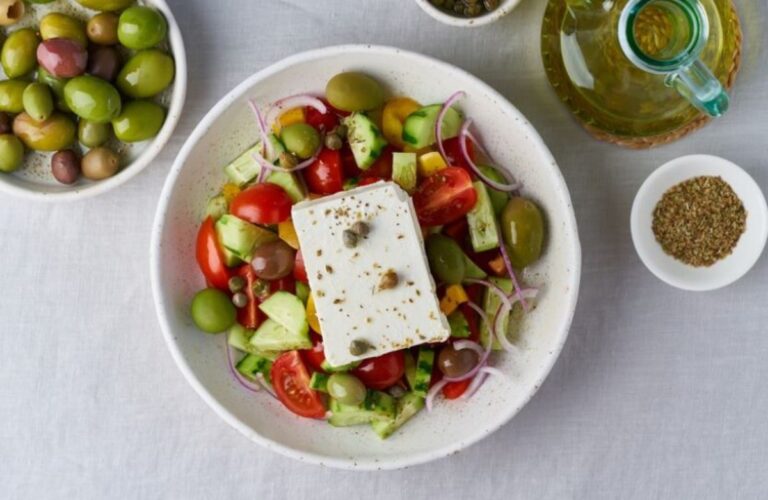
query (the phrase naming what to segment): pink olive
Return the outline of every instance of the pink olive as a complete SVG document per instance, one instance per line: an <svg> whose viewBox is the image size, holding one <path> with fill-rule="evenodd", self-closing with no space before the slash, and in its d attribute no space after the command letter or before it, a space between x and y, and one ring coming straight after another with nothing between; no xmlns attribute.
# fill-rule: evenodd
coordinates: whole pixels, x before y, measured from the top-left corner
<svg viewBox="0 0 768 500"><path fill-rule="evenodd" d="M43 41L38 47L37 52L37 58L40 65L47 71L56 77L65 78L72 78L80 75L84 73L87 65L88 55L86 51L79 43L69 39L61 38L55 38Z"/></svg>

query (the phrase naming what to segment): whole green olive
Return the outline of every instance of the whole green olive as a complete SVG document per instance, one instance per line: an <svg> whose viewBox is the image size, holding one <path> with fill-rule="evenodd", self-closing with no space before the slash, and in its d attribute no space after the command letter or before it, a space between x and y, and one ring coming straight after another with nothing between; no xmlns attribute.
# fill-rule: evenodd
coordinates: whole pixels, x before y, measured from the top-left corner
<svg viewBox="0 0 768 500"><path fill-rule="evenodd" d="M119 114L121 109L121 98L117 90L109 83L99 78L88 75L72 78L66 85L64 91L65 100L70 109L81 118L100 123L109 122Z"/></svg>
<svg viewBox="0 0 768 500"><path fill-rule="evenodd" d="M142 6L134 6L127 9L120 15L118 27L118 38L121 44L131 49L137 50L146 49L154 46L161 42L166 36L167 32L167 24L165 19L160 12L153 8Z"/></svg>
<svg viewBox="0 0 768 500"><path fill-rule="evenodd" d="M55 151L67 148L75 141L76 126L72 120L63 114L55 113L45 121L38 122L25 113L21 113L14 118L13 132L24 144L27 148L38 151Z"/></svg>
<svg viewBox="0 0 768 500"><path fill-rule="evenodd" d="M56 0L26 0L30 3L35 4L46 4L54 2Z"/></svg>
<svg viewBox="0 0 768 500"><path fill-rule="evenodd" d="M68 80L64 78L54 76L42 67L39 67L37 73L37 81L46 85L51 89L56 99L56 108L67 113L71 112L64 99L64 88Z"/></svg>
<svg viewBox="0 0 768 500"><path fill-rule="evenodd" d="M77 0L78 3L87 8L100 11L120 11L130 6L136 0Z"/></svg>
<svg viewBox="0 0 768 500"><path fill-rule="evenodd" d="M116 14L109 12L104 12L94 16L88 21L86 29L88 38L95 44L104 45L114 45L118 43L118 37L117 32L118 28L119 18Z"/></svg>
<svg viewBox="0 0 768 500"><path fill-rule="evenodd" d="M384 91L380 84L372 78L362 73L354 72L347 72L336 75L328 81L326 88L326 97L331 105L340 110L350 112L355 112L371 110L382 106L384 102Z"/></svg>
<svg viewBox="0 0 768 500"><path fill-rule="evenodd" d="M340 403L347 405L356 406L362 404L365 399L367 391L362 381L353 375L346 373L333 373L329 378L327 384L327 389L330 396Z"/></svg>
<svg viewBox="0 0 768 500"><path fill-rule="evenodd" d="M223 292L214 288L208 288L198 292L193 299L191 306L191 315L194 323L201 330L207 333L219 333L227 330L235 324L236 320L236 309L229 297Z"/></svg>
<svg viewBox="0 0 768 500"><path fill-rule="evenodd" d="M112 122L113 129L116 137L121 141L129 143L143 141L155 137L161 129L165 119L165 111L163 107L153 102L140 100L130 102L123 106L122 112Z"/></svg>
<svg viewBox="0 0 768 500"><path fill-rule="evenodd" d="M43 40L58 38L64 38L76 41L84 47L87 46L87 38L84 24L78 19L62 13L55 12L48 14L41 19L39 28L40 34Z"/></svg>
<svg viewBox="0 0 768 500"><path fill-rule="evenodd" d="M81 119L78 124L78 139L81 144L89 148L93 148L101 146L108 141L110 137L111 127L110 123L98 123L83 119Z"/></svg>
<svg viewBox="0 0 768 500"><path fill-rule="evenodd" d="M487 190L495 214L499 215L506 205L509 199L509 195L502 191L498 191L490 187ZM492 167L483 165L479 167L482 173L487 177L496 182L504 184L509 183L498 170Z"/></svg>
<svg viewBox="0 0 768 500"><path fill-rule="evenodd" d="M448 237L438 234L433 234L428 237L425 243L426 251L431 270L442 282L450 284L458 284L464 279L466 266L463 252L456 241Z"/></svg>
<svg viewBox="0 0 768 500"><path fill-rule="evenodd" d="M82 173L84 177L93 180L101 180L112 176L118 171L120 162L119 156L109 149L102 147L97 147L89 151L83 158L81 163Z"/></svg>
<svg viewBox="0 0 768 500"><path fill-rule="evenodd" d="M174 61L170 56L158 50L151 49L138 52L124 65L117 78L117 86L127 96L137 99L153 97L167 88L173 80L175 69Z"/></svg>
<svg viewBox="0 0 768 500"><path fill-rule="evenodd" d="M515 268L522 269L535 262L541 256L544 236L544 223L541 211L532 201L521 197L512 197L502 212L500 224L503 238L506 243L511 263Z"/></svg>
<svg viewBox="0 0 768 500"><path fill-rule="evenodd" d="M28 85L24 91L23 96L23 103L25 112L39 122L45 121L50 117L54 110L54 102L51 92L48 87L44 84L37 82Z"/></svg>
<svg viewBox="0 0 768 500"><path fill-rule="evenodd" d="M281 140L289 152L293 153L301 159L307 159L313 156L317 151L321 143L320 135L316 129L310 125L305 123L295 123L281 129Z"/></svg>
<svg viewBox="0 0 768 500"><path fill-rule="evenodd" d="M9 26L21 20L25 12L25 6L23 0L0 0L0 26Z"/></svg>
<svg viewBox="0 0 768 500"><path fill-rule="evenodd" d="M39 42L37 35L33 29L25 28L16 31L10 34L4 44L0 53L0 62L5 73L8 78L16 78L24 75L32 71L37 65L37 58L36 53Z"/></svg>
<svg viewBox="0 0 768 500"><path fill-rule="evenodd" d="M23 161L24 149L22 142L15 136L11 134L0 135L0 171L5 172L12 172L18 169L21 165Z"/></svg>
<svg viewBox="0 0 768 500"><path fill-rule="evenodd" d="M6 112L12 114L16 114L21 112L24 110L23 101L23 92L29 83L21 80L7 80L3 81L0 81L0 112Z"/></svg>

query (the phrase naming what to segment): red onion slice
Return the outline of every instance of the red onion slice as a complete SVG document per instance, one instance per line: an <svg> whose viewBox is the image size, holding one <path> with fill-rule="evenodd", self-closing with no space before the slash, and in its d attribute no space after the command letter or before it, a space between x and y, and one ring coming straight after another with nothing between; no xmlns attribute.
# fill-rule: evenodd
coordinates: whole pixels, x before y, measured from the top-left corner
<svg viewBox="0 0 768 500"><path fill-rule="evenodd" d="M267 127L263 117L261 113L253 100L249 100L248 103L256 118L261 142L265 158L274 158L274 149L271 142L268 137L269 135Z"/></svg>
<svg viewBox="0 0 768 500"><path fill-rule="evenodd" d="M265 376L261 373L256 373L256 377L261 387L269 394L274 398L277 399L277 396L271 386L266 380Z"/></svg>
<svg viewBox="0 0 768 500"><path fill-rule="evenodd" d="M231 352L232 348L227 342L225 346L228 362L228 367L232 375L238 383L246 389L252 392L256 393L260 392L260 388L253 386L242 378L235 368Z"/></svg>
<svg viewBox="0 0 768 500"><path fill-rule="evenodd" d="M529 312L530 308L522 295L520 285L513 268L509 256L506 245L502 240L500 247L501 253L508 273L513 283L515 295L520 302L525 312Z"/></svg>
<svg viewBox="0 0 768 500"><path fill-rule="evenodd" d="M266 123L271 126L279 117L285 111L293 108L302 107L312 107L320 113L325 115L327 112L327 106L318 98L308 94L300 94L280 99L273 104L272 108L267 112Z"/></svg>
<svg viewBox="0 0 768 500"><path fill-rule="evenodd" d="M467 147L468 134L469 128L472 123L472 119L467 119L462 126L459 133L459 142L462 154L466 163L470 166L473 171L481 181L493 189L504 192L511 192L519 190L521 186L520 183L515 182L508 184L503 184L486 177L472 159Z"/></svg>
<svg viewBox="0 0 768 500"><path fill-rule="evenodd" d="M443 379L438 382L428 391L425 401L426 408L428 412L432 411L434 399L439 394L443 387L449 383L449 381Z"/></svg>
<svg viewBox="0 0 768 500"><path fill-rule="evenodd" d="M468 388L466 392L462 395L462 399L470 399L484 383L487 380L488 376L497 376L506 379L506 377L501 371L496 368L485 366L480 371Z"/></svg>
<svg viewBox="0 0 768 500"><path fill-rule="evenodd" d="M502 303L507 304L511 307L512 305L511 299L509 297L502 289L495 284L487 280L473 279L468 278L464 280L465 283L482 285L490 289L494 294L498 296Z"/></svg>
<svg viewBox="0 0 768 500"><path fill-rule="evenodd" d="M259 184L265 181L267 171L288 172L298 172L312 165L317 159L318 152L310 158L300 163L295 167L288 169L282 167L271 163L258 153L253 153L253 157L261 167L257 181Z"/></svg>
<svg viewBox="0 0 768 500"><path fill-rule="evenodd" d="M458 340L453 342L453 346L455 350L463 350L468 349L474 351L480 359L485 353L485 349L476 342L469 340L463 339L465 340Z"/></svg>
<svg viewBox="0 0 768 500"><path fill-rule="evenodd" d="M484 349L478 344L472 341L464 340L454 342L454 346L458 349L470 348L479 354L478 362L474 368L465 374L459 377L446 377L443 379L452 382L459 382L474 377L482 367L486 365L492 350L494 333L493 325L488 321L488 317L482 309L472 302L467 302L468 305L479 314L481 318L486 324L490 332L488 346Z"/></svg>
<svg viewBox="0 0 768 500"><path fill-rule="evenodd" d="M436 142L440 153L447 163L451 164L454 159L447 155L443 145L442 134L442 125L445 115L450 107L459 99L466 96L465 91L457 91L450 96L442 105L438 114L434 130Z"/></svg>

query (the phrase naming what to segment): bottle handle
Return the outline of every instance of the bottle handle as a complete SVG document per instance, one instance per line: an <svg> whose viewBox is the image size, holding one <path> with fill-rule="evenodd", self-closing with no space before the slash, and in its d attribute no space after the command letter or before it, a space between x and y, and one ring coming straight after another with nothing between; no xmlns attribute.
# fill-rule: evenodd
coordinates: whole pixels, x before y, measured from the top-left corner
<svg viewBox="0 0 768 500"><path fill-rule="evenodd" d="M718 117L724 114L729 106L729 97L723 87L707 67L699 59L692 63L667 76L664 83L675 89L684 97L700 110L713 117Z"/></svg>

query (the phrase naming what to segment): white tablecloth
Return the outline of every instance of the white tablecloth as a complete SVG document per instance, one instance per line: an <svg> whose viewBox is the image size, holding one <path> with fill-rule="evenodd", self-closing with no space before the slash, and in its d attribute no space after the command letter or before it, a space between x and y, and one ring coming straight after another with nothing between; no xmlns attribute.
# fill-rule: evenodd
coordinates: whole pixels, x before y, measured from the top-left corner
<svg viewBox="0 0 768 500"><path fill-rule="evenodd" d="M32 204L3 196L0 200L0 498L333 498L355 490L364 498L721 498L768 498L768 264L764 258L741 282L719 292L696 294L674 290L658 281L642 266L632 247L628 225L631 199L645 177L658 165L685 153L719 154L745 167L763 187L768 187L768 41L768 9L764 0L738 0L745 23L744 64L729 115L677 144L639 153L596 142L580 129L554 95L545 78L539 56L539 28L545 0L525 0L513 14L490 27L467 30L446 27L425 16L411 0L170 0L186 39L189 57L189 95L184 116L171 143L153 166L118 190L93 200L58 206ZM582 293L571 335L554 370L535 398L511 423L483 442L449 459L403 471L380 473L343 472L297 463L256 446L220 420L190 388L172 362L160 334L150 293L148 253L150 228L161 187L174 156L202 115L223 95L250 74L294 52L326 45L359 42L395 45L445 59L476 74L506 95L537 127L555 155L572 191L584 249Z"/></svg>

